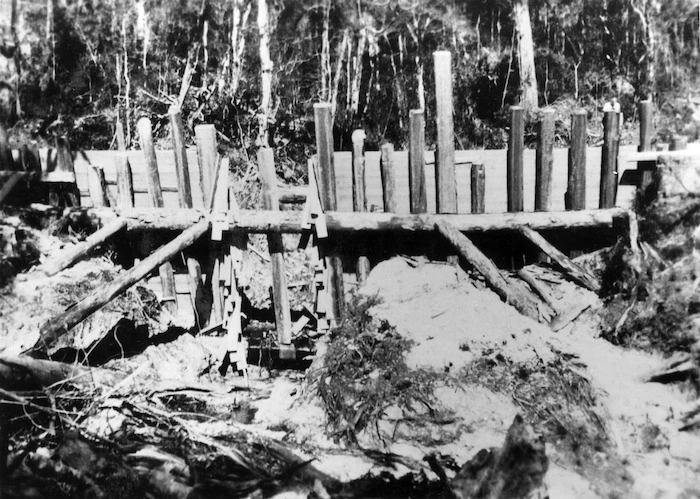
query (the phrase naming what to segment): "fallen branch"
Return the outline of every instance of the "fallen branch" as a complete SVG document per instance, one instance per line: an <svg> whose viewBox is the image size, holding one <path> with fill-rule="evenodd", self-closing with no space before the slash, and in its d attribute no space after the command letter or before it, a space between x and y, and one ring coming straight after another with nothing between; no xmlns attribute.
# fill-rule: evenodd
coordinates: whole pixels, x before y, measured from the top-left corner
<svg viewBox="0 0 700 499"><path fill-rule="evenodd" d="M42 265L39 270L50 276L54 275L67 268L84 258L97 246L126 228L127 224L125 220L119 218L101 228L86 239L85 241L67 249L54 258Z"/></svg>
<svg viewBox="0 0 700 499"><path fill-rule="evenodd" d="M581 267L572 261L537 232L531 228L525 226L521 226L516 229L548 256L574 281L592 291L598 292L600 288L600 284L597 279Z"/></svg>
<svg viewBox="0 0 700 499"><path fill-rule="evenodd" d="M35 353L51 346L65 333L131 286L144 278L157 267L166 262L178 253L192 244L210 229L210 222L206 219L198 222L170 242L161 247L130 270L116 278L112 283L79 302L58 316L46 322L40 329L40 339L29 352Z"/></svg>

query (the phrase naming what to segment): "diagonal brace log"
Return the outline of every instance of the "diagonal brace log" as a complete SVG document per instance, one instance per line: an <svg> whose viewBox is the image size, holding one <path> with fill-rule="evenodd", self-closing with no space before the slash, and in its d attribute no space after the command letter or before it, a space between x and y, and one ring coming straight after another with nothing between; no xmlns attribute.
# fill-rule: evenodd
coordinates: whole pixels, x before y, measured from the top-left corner
<svg viewBox="0 0 700 499"><path fill-rule="evenodd" d="M190 246L210 229L210 220L202 219L182 233L170 242L162 246L130 270L116 278L113 282L82 300L61 314L46 322L40 329L40 339L30 351L36 353L51 346L64 334L134 284L144 278L157 267L166 262L182 250Z"/></svg>

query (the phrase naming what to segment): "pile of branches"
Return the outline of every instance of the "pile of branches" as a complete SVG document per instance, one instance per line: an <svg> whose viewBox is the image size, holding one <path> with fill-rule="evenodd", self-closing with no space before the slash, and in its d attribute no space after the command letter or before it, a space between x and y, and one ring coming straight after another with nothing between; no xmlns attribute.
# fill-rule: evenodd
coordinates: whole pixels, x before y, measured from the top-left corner
<svg viewBox="0 0 700 499"><path fill-rule="evenodd" d="M425 409L430 416L436 415L432 393L433 379L430 373L411 370L405 362L405 355L413 343L399 335L394 327L387 322L375 319L370 312L371 307L379 303L379 298L356 296L349 302L342 324L331 332L329 343L322 367L314 372L312 382L317 388L332 429L332 435L337 439L357 444L358 434L366 429L375 430L377 436L382 438L376 425L389 406L398 406L402 411L416 413L416 408Z"/></svg>

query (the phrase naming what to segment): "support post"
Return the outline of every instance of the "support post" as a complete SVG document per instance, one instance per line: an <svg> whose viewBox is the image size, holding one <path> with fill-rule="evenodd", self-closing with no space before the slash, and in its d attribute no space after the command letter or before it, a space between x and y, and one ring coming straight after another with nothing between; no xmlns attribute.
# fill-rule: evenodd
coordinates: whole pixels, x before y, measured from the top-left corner
<svg viewBox="0 0 700 499"><path fill-rule="evenodd" d="M318 186L321 204L324 211L333 211L337 209L335 178L335 170L333 154L332 119L332 112L330 103L318 103L314 105L315 130L318 160ZM342 260L335 252L328 252L328 248L321 248L325 254L328 272L330 272L330 289L332 304L333 318L336 325L342 321L345 305Z"/></svg>
<svg viewBox="0 0 700 499"><path fill-rule="evenodd" d="M8 135L4 125L0 124L0 170L15 170L16 168L13 160L12 153L9 143Z"/></svg>
<svg viewBox="0 0 700 499"><path fill-rule="evenodd" d="M671 151L676 151L685 150L687 147L687 137L680 135L673 135L671 143L669 149Z"/></svg>
<svg viewBox="0 0 700 499"><path fill-rule="evenodd" d="M75 178L75 169L69 142L66 137L56 137L55 141L56 149L56 164L55 171L66 172L72 174L73 178ZM76 185L73 180L74 184L62 188L64 199L69 206L80 206L80 193Z"/></svg>
<svg viewBox="0 0 700 499"><path fill-rule="evenodd" d="M652 150L652 142L654 134L653 113L653 101L649 99L645 100L639 102L640 128L640 144L638 148L640 152ZM644 190L653 180L654 171L657 164L653 161L638 162L638 188Z"/></svg>
<svg viewBox="0 0 700 499"><path fill-rule="evenodd" d="M284 248L281 234L269 233L267 237L272 269L272 293L278 341L280 345L280 350L294 350L292 343L292 328L291 317L284 262ZM273 153L272 149L268 147L263 147L258 150L257 157L263 192L263 205L266 210L279 211L279 202L276 190L276 177Z"/></svg>
<svg viewBox="0 0 700 499"><path fill-rule="evenodd" d="M571 120L571 142L569 152L567 190L565 204L567 210L585 210L586 179L586 149L587 127L587 111L584 109L577 109L572 113Z"/></svg>
<svg viewBox="0 0 700 499"><path fill-rule="evenodd" d="M152 206L156 208L164 208L162 190L153 140L150 119L144 117L139 120L137 124L140 139L141 147L144 153L146 161L146 173L148 188ZM162 290L162 305L165 310L174 315L177 309L177 304L174 274L171 262L165 261L159 269L159 272Z"/></svg>
<svg viewBox="0 0 700 499"><path fill-rule="evenodd" d="M553 109L549 108L541 109L541 115L538 130L538 138L536 154L535 200L535 211L550 211L552 203L551 196L552 188L553 154L555 123L555 114Z"/></svg>
<svg viewBox="0 0 700 499"><path fill-rule="evenodd" d="M523 200L523 165L524 143L524 111L522 107L518 106L511 106L511 125L508 145L507 162L507 208L508 212L516 212L523 211L524 207Z"/></svg>
<svg viewBox="0 0 700 499"><path fill-rule="evenodd" d="M603 145L601 155L601 173L599 197L599 208L610 208L615 206L618 180L617 164L618 160L619 142L619 113L615 111L605 111L603 120L604 134Z"/></svg>
<svg viewBox="0 0 700 499"><path fill-rule="evenodd" d="M365 159L364 140L366 136L363 130L358 129L353 132L352 137L353 198L353 210L356 212L367 212L365 172ZM361 247L356 266L356 274L358 286L364 284L370 272L370 263L365 251L365 247Z"/></svg>
<svg viewBox="0 0 700 499"><path fill-rule="evenodd" d="M410 201L410 213L427 213L427 196L425 176L425 130L424 111L421 109L409 111L409 179Z"/></svg>
<svg viewBox="0 0 700 499"><path fill-rule="evenodd" d="M453 118L453 98L451 60L451 53L447 51L437 51L433 53L434 59L436 103L437 131L437 146L435 167L436 171L436 185L437 213L457 213L457 199L455 165L454 133Z"/></svg>
<svg viewBox="0 0 700 499"><path fill-rule="evenodd" d="M485 213L485 169L483 164L471 164L471 212L475 214L481 214Z"/></svg>
<svg viewBox="0 0 700 499"><path fill-rule="evenodd" d="M178 186L179 203L181 207L192 207L192 198L190 181L183 126L180 107L174 105L170 107L168 112L171 126L172 141L173 145Z"/></svg>
<svg viewBox="0 0 700 499"><path fill-rule="evenodd" d="M381 146L381 161L380 165L382 182L384 212L391 213L396 213L396 177L393 158L394 148L393 144L387 143Z"/></svg>
<svg viewBox="0 0 700 499"><path fill-rule="evenodd" d="M197 154L199 162L199 171L200 175L199 182L203 197L205 207L211 206L211 196L213 180L215 173L217 157L217 149L216 130L214 125L203 124L195 126L195 137L197 149Z"/></svg>
<svg viewBox="0 0 700 499"><path fill-rule="evenodd" d="M41 159L38 145L36 141L32 141L28 144L26 144L21 148L22 168L26 171L40 173L42 172Z"/></svg>
<svg viewBox="0 0 700 499"><path fill-rule="evenodd" d="M89 167L88 171L89 181L89 192L92 203L94 207L106 207L110 206L107 190L105 174L103 167L94 165Z"/></svg>
<svg viewBox="0 0 700 499"><path fill-rule="evenodd" d="M133 175L129 160L128 155L125 151L116 152L115 159L115 163L117 183L117 206L129 208L133 208L135 199L134 196Z"/></svg>
<svg viewBox="0 0 700 499"><path fill-rule="evenodd" d="M117 149L120 151L126 151L127 145L123 124L119 118L117 118L115 128L117 144Z"/></svg>

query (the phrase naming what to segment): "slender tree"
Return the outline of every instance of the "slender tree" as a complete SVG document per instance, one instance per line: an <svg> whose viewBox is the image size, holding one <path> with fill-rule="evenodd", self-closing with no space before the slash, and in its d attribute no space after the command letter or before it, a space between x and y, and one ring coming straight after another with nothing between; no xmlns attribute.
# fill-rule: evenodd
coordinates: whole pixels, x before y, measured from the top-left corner
<svg viewBox="0 0 700 499"><path fill-rule="evenodd" d="M538 107L538 89L535 69L534 52L534 46L528 0L513 0L513 18L518 39L518 54L519 70L521 90L521 105L528 110L536 110Z"/></svg>

